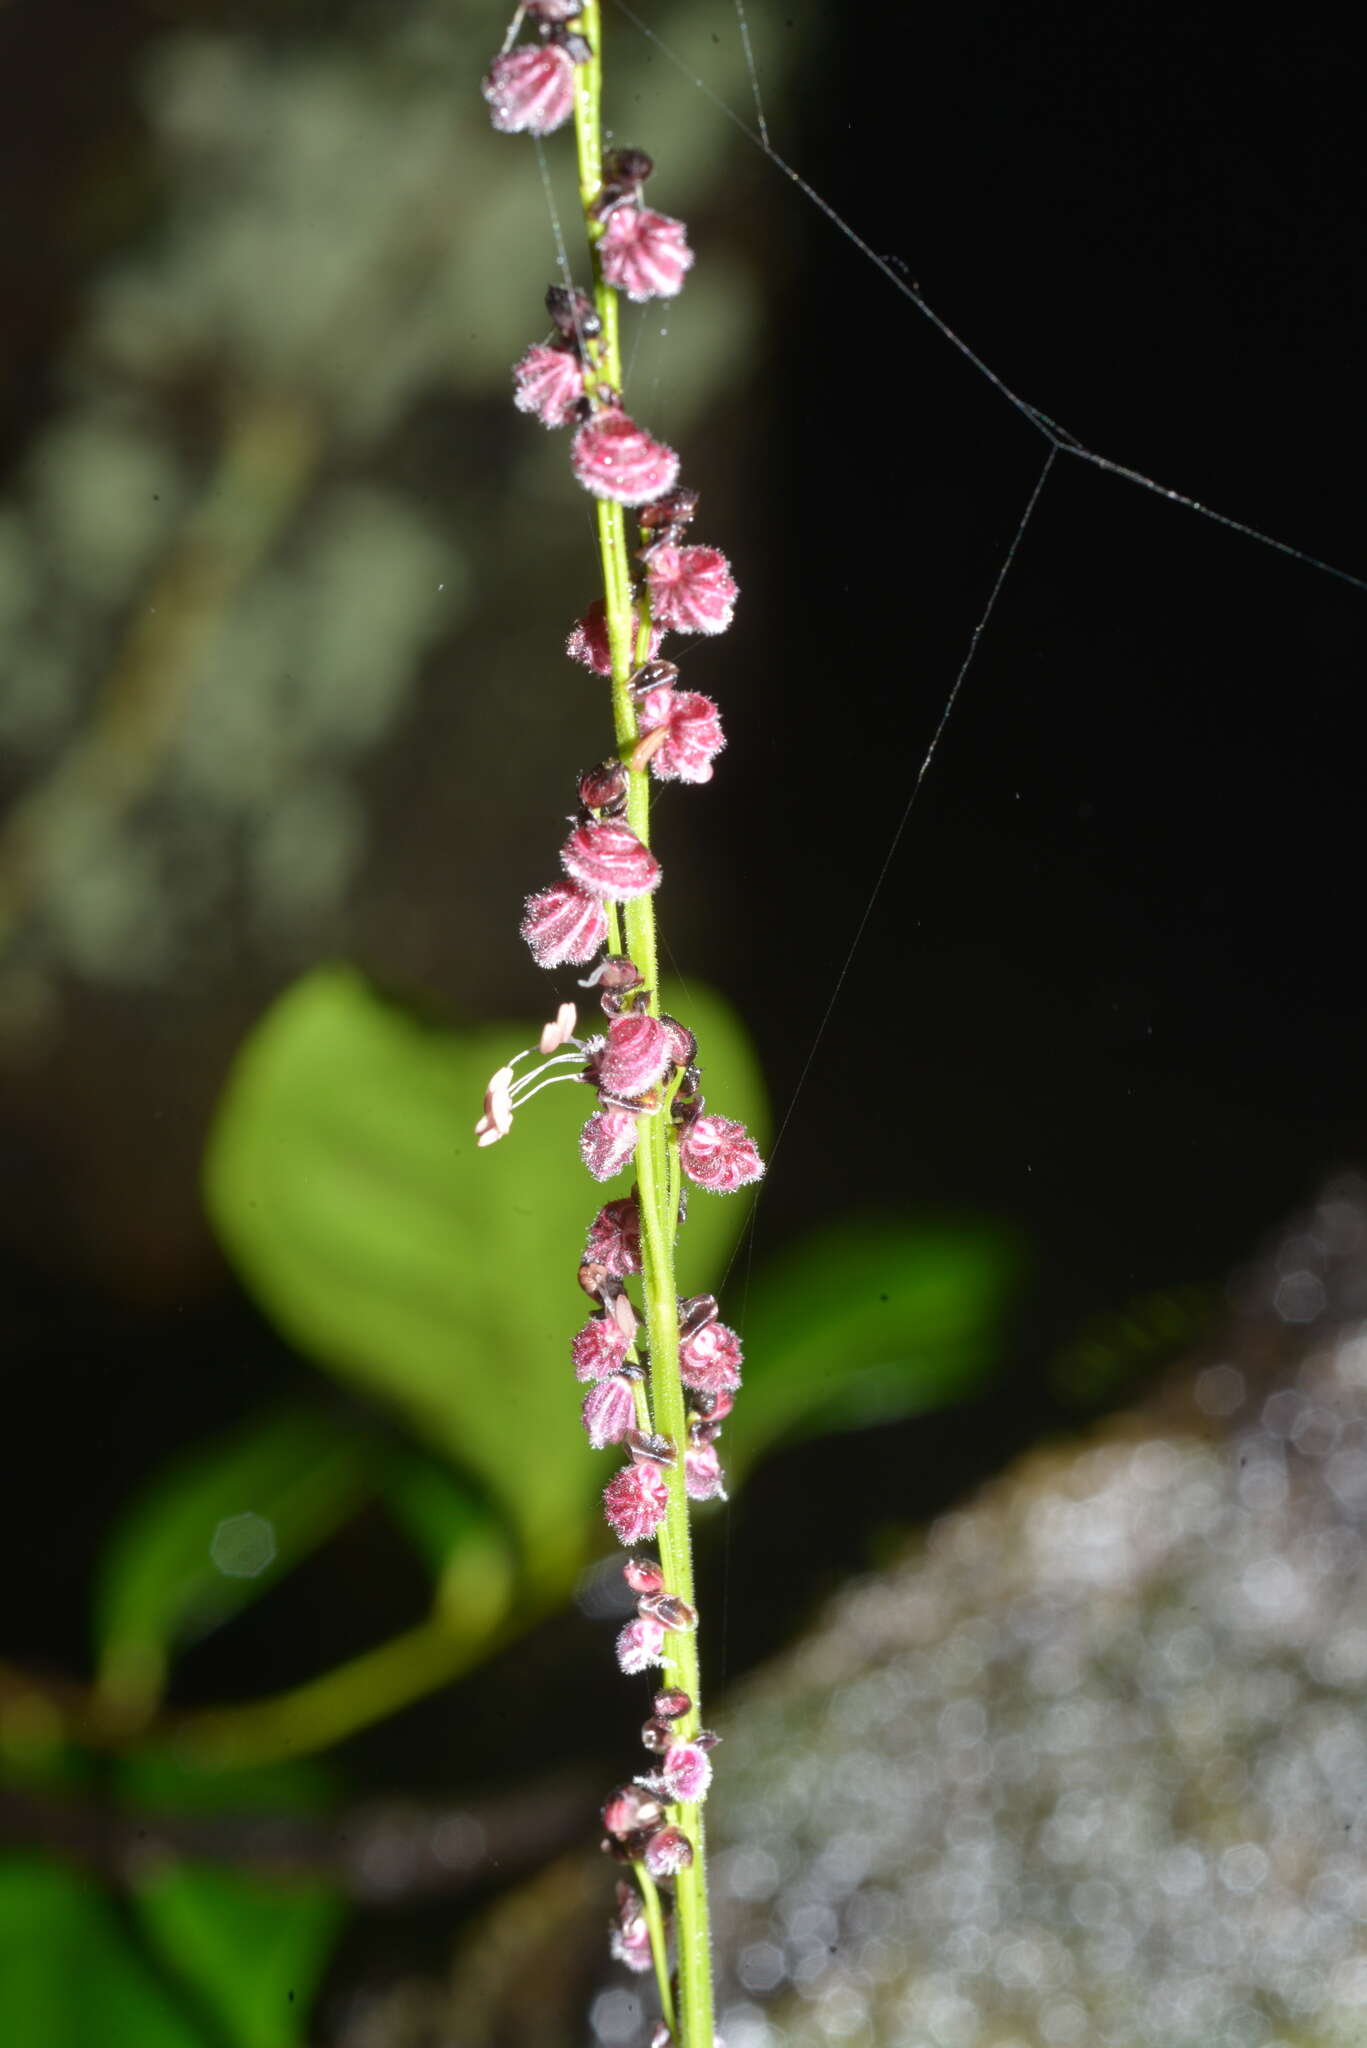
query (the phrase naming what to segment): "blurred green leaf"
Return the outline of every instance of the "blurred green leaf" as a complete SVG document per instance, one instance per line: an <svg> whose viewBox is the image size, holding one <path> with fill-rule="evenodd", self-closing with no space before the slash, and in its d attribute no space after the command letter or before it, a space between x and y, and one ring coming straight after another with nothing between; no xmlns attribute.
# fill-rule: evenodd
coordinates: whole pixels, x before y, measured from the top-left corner
<svg viewBox="0 0 1367 2048"><path fill-rule="evenodd" d="M238 1057L211 1135L206 1162L206 1200L220 1239L259 1301L294 1342L328 1368L400 1408L414 1428L496 1499L520 1542L530 1580L542 1590L562 1590L580 1562L602 1469L584 1450L568 1363L568 1337L583 1306L574 1279L585 1230L600 1202L629 1184L596 1189L576 1162L576 1133L591 1103L577 1087L551 1090L520 1116L509 1141L480 1153L472 1133L489 1074L536 1034L533 1022L459 1032L437 1028L375 994L355 971L333 966L305 976L263 1018ZM710 1105L757 1127L763 1120L757 1065L732 1016L716 996L696 987L664 995L700 1036ZM698 1196L691 1208L680 1284L690 1292L716 1281L747 1213L743 1202Z"/></svg>
<svg viewBox="0 0 1367 2048"><path fill-rule="evenodd" d="M342 1900L321 1883L277 1881L197 1864L166 1862L137 1883L136 1910L150 1940L167 1965L221 2021L223 2034L237 2048L290 2048L304 2040L312 2001L346 1911Z"/></svg>
<svg viewBox="0 0 1367 2048"><path fill-rule="evenodd" d="M164 1854L148 1858L135 1874L133 1906L149 1947L170 1977L186 1986L191 2005L214 2017L213 2041L237 2048L291 2048L304 2039L313 1998L347 1908L335 1890L324 1881L224 1868ZM200 1768L177 1751L143 1750L117 1763L116 1787L122 1802L142 1815L224 1813L237 1836L258 1815L266 1828L278 1815L326 1811L335 1801L334 1773L309 1761L242 1770Z"/></svg>
<svg viewBox="0 0 1367 2048"><path fill-rule="evenodd" d="M152 1706L163 1687L169 1654L177 1640L205 1633L257 1598L349 1516L373 1488L366 1472L367 1446L356 1431L302 1409L255 1421L229 1441L201 1448L152 1483L125 1514L105 1551L96 1603L98 1685L107 1700L137 1712Z"/></svg>
<svg viewBox="0 0 1367 2048"><path fill-rule="evenodd" d="M383 1492L389 1508L432 1570L437 1587L437 1604L464 1637L491 1635L508 1612L515 1592L513 1565L509 1550L488 1508L450 1468L418 1449L392 1453Z"/></svg>
<svg viewBox="0 0 1367 2048"><path fill-rule="evenodd" d="M170 2048L218 2048L199 2032L132 1945L110 1902L88 1881L39 1857L0 1858L0 2040L33 2048Z"/></svg>
<svg viewBox="0 0 1367 2048"><path fill-rule="evenodd" d="M822 1231L762 1270L744 1308L744 1389L722 1437L723 1464L733 1478L773 1443L905 1417L945 1403L970 1388L1000 1358L1002 1309L1019 1274L1020 1259L1010 1238L980 1225L947 1226L873 1221L846 1223Z"/></svg>

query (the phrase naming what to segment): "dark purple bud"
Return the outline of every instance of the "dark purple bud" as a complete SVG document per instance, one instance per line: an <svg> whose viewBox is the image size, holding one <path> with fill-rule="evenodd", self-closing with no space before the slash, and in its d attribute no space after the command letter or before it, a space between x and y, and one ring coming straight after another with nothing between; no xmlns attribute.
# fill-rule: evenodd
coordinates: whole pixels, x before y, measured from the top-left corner
<svg viewBox="0 0 1367 2048"><path fill-rule="evenodd" d="M563 29L555 29L552 37L575 65L586 63L592 55L592 48L588 40L580 34Z"/></svg>
<svg viewBox="0 0 1367 2048"><path fill-rule="evenodd" d="M696 1629L698 1622L697 1611L679 1595L662 1590L654 1593L643 1593L638 1603L638 1612L652 1617L665 1628L681 1632L691 1632Z"/></svg>
<svg viewBox="0 0 1367 2048"><path fill-rule="evenodd" d="M554 325L567 340L576 341L581 338L594 338L601 332L601 321L589 296L581 290L553 283L547 290L545 300L547 311Z"/></svg>
<svg viewBox="0 0 1367 2048"><path fill-rule="evenodd" d="M657 1561L652 1557L637 1558L633 1557L626 1560L623 1566L623 1576L632 1591L641 1595L657 1593L663 1590L664 1582L662 1571Z"/></svg>
<svg viewBox="0 0 1367 2048"><path fill-rule="evenodd" d="M679 1871L688 1867L693 1862L693 1850L690 1842L680 1829L671 1826L659 1830L651 1835L645 1846L643 1860L650 1875L658 1880L675 1876Z"/></svg>
<svg viewBox="0 0 1367 2048"><path fill-rule="evenodd" d="M638 1462L672 1468L677 1462L677 1452L671 1439L665 1434L651 1434L633 1430L626 1439L632 1458Z"/></svg>
<svg viewBox="0 0 1367 2048"><path fill-rule="evenodd" d="M644 1747L652 1753L663 1754L669 1747L673 1740L673 1733L668 1723L655 1717L646 1721L642 1727L641 1738Z"/></svg>
<svg viewBox="0 0 1367 2048"><path fill-rule="evenodd" d="M628 775L625 765L619 760L609 760L581 774L578 787L579 801L586 810L617 815L625 805L628 785Z"/></svg>
<svg viewBox="0 0 1367 2048"><path fill-rule="evenodd" d="M723 1738L713 1730L700 1729L693 1738L696 1747L709 1752L717 1747Z"/></svg>
<svg viewBox="0 0 1367 2048"><path fill-rule="evenodd" d="M679 1333L681 1342L686 1341L705 1325L716 1320L720 1309L714 1295L700 1294L690 1297L682 1298L679 1303Z"/></svg>
<svg viewBox="0 0 1367 2048"><path fill-rule="evenodd" d="M697 1053L697 1042L695 1034L671 1015L664 1014L660 1020L667 1033L671 1065L686 1069L693 1064Z"/></svg>
<svg viewBox="0 0 1367 2048"><path fill-rule="evenodd" d="M599 1212L588 1232L587 1259L602 1264L609 1275L621 1278L641 1272L641 1240L639 1211L633 1195L607 1203Z"/></svg>
<svg viewBox="0 0 1367 2048"><path fill-rule="evenodd" d="M640 509L637 515L639 526L653 533L669 527L681 532L692 522L700 501L700 494L696 489L680 487L655 502Z"/></svg>
<svg viewBox="0 0 1367 2048"><path fill-rule="evenodd" d="M649 660L634 672L628 681L628 688L634 697L639 699L660 688L671 688L678 681L679 671L675 664L664 659Z"/></svg>
<svg viewBox="0 0 1367 2048"><path fill-rule="evenodd" d="M603 171L604 181L616 184L637 184L647 181L654 171L653 159L642 149L624 146L609 152L604 158Z"/></svg>
<svg viewBox="0 0 1367 2048"><path fill-rule="evenodd" d="M679 1719L690 1712L692 1707L691 1697L683 1689L664 1689L655 1695L653 1705L655 1715L663 1720L670 1721Z"/></svg>

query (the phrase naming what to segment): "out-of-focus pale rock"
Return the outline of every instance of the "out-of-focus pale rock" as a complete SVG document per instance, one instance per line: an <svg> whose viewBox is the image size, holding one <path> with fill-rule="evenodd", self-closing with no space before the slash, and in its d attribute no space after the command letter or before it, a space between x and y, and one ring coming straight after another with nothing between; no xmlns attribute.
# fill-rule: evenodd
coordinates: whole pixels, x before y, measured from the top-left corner
<svg viewBox="0 0 1367 2048"><path fill-rule="evenodd" d="M1367 1188L1340 1182L1231 1289L1233 1317L1221 1350L1185 1370L1171 1394L1088 1442L1033 1453L962 1511L943 1517L903 1567L855 1585L836 1601L816 1633L732 1700L709 1823L720 1943L719 2012L729 2048L1326 2048L1367 2038Z"/></svg>

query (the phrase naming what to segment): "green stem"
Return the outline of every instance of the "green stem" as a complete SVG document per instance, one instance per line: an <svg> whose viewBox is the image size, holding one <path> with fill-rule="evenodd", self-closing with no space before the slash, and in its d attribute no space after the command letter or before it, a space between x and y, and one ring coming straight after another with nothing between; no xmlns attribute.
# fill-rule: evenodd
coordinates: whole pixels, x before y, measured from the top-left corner
<svg viewBox="0 0 1367 2048"><path fill-rule="evenodd" d="M672 2034L677 2030L668 1955L667 1933L658 1891L653 1879L642 1863L634 1861L632 1868L640 1891L650 1938L652 1956L663 2017Z"/></svg>
<svg viewBox="0 0 1367 2048"><path fill-rule="evenodd" d="M677 1289L673 1264L677 1217L677 1163L671 1171L670 1120L663 1104L659 1113L640 1118L637 1164L645 1310L649 1338L651 1403L655 1429L671 1438L678 1457L667 1473L668 1507L659 1534L660 1561L668 1589L695 1605L684 1459L688 1433L684 1394L679 1372ZM589 389L601 381L622 392L617 296L603 281L595 249L602 230L589 211L600 187L602 157L600 0L586 0L578 25L593 54L577 71L575 120L580 196L594 262L595 307L602 325ZM697 1804L677 1806L674 1819L693 1845L693 1861L674 1881L680 2012L676 2034L682 2048L713 2048L713 2003L703 1821ZM627 687L636 653L626 521L622 506L601 499L596 506L607 632L612 662L612 706L617 746L628 754L639 736L635 707ZM650 1013L659 1015L658 954L653 896L646 895L623 906L625 950L643 977ZM677 1683L691 1696L691 1709L675 1726L684 1740L698 1732L701 1710L697 1634L680 1632L670 1638ZM650 780L648 770L629 772L626 820L643 843L650 844ZM648 646L649 621L642 620L643 644Z"/></svg>

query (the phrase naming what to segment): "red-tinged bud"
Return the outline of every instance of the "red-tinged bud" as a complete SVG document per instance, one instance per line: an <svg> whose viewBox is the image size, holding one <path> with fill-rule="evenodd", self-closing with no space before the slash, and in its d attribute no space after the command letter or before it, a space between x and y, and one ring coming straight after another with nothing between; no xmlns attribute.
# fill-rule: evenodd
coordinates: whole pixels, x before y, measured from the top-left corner
<svg viewBox="0 0 1367 2048"><path fill-rule="evenodd" d="M544 24L560 24L568 22L583 12L583 0L524 0L525 13Z"/></svg>
<svg viewBox="0 0 1367 2048"><path fill-rule="evenodd" d="M677 1632L694 1632L698 1626L697 1610L679 1595L663 1590L642 1594L638 1602L638 1612L657 1620L664 1628Z"/></svg>
<svg viewBox="0 0 1367 2048"><path fill-rule="evenodd" d="M724 748L725 739L715 701L699 693L674 691L669 704L662 708L656 700L663 694L655 691L641 707L639 722L645 739L654 739L662 730L665 736L650 755L651 770L657 779L702 784L712 778L714 756Z"/></svg>
<svg viewBox="0 0 1367 2048"><path fill-rule="evenodd" d="M661 1829L651 1835L645 1846L642 1859L649 1874L657 1881L673 1877L680 1871L690 1866L693 1860L692 1845L680 1829L670 1826Z"/></svg>
<svg viewBox="0 0 1367 2048"><path fill-rule="evenodd" d="M673 1467L677 1462L677 1454L672 1440L665 1434L631 1431L628 1436L627 1441L632 1457L639 1462L652 1463L664 1467Z"/></svg>
<svg viewBox="0 0 1367 2048"><path fill-rule="evenodd" d="M666 1662L664 1654L665 1631L660 1623L648 1617L639 1617L624 1626L616 1638L616 1655L621 1670L627 1675L638 1675L653 1666Z"/></svg>
<svg viewBox="0 0 1367 2048"><path fill-rule="evenodd" d="M719 1116L700 1116L687 1124L680 1136L680 1158L685 1172L695 1184L711 1192L729 1193L763 1177L764 1164L753 1141L742 1124Z"/></svg>
<svg viewBox="0 0 1367 2048"><path fill-rule="evenodd" d="M657 1828L663 1818L663 1806L658 1794L634 1780L617 1788L602 1808L603 1823L609 1834L620 1841L649 1829Z"/></svg>
<svg viewBox="0 0 1367 2048"><path fill-rule="evenodd" d="M494 59L482 83L482 93L489 105L493 128L504 133L524 132L543 137L561 126L572 115L574 98L574 63L566 50L553 43L524 44Z"/></svg>
<svg viewBox="0 0 1367 2048"><path fill-rule="evenodd" d="M652 659L638 668L628 679L628 689L638 703L649 697L653 691L663 688L672 689L679 679L679 671L675 663L662 659Z"/></svg>
<svg viewBox="0 0 1367 2048"><path fill-rule="evenodd" d="M672 1016L665 1014L659 1018L666 1034L669 1064L685 1069L692 1064L697 1055L697 1041L694 1033Z"/></svg>
<svg viewBox="0 0 1367 2048"><path fill-rule="evenodd" d="M539 966L550 970L568 963L585 964L593 958L607 938L607 918L598 896L571 882L562 882L528 898L520 930Z"/></svg>
<svg viewBox="0 0 1367 2048"><path fill-rule="evenodd" d="M638 1117L627 1110L604 1109L593 1113L587 1120L580 1134L580 1151L584 1164L596 1180L605 1181L614 1177L628 1165L634 1156L637 1142Z"/></svg>
<svg viewBox="0 0 1367 2048"><path fill-rule="evenodd" d="M628 415L614 408L596 414L577 429L571 448L571 463L577 479L593 496L629 506L638 506L671 490L678 476L679 458L673 450L651 439Z"/></svg>
<svg viewBox="0 0 1367 2048"><path fill-rule="evenodd" d="M641 1236L639 1210L634 1194L605 1204L589 1228L587 1243L587 1259L602 1265L609 1276L620 1279L641 1272Z"/></svg>
<svg viewBox="0 0 1367 2048"><path fill-rule="evenodd" d="M561 861L568 875L592 896L618 902L630 901L654 890L660 881L660 866L653 854L627 825L615 820L598 820L576 826L561 851ZM575 955L587 959L589 954Z"/></svg>
<svg viewBox="0 0 1367 2048"><path fill-rule="evenodd" d="M585 1395L582 1406L582 1420L592 1448L601 1449L624 1440L635 1421L635 1405L631 1382L620 1376L614 1375L594 1383Z"/></svg>
<svg viewBox="0 0 1367 2048"><path fill-rule="evenodd" d="M648 564L648 579L652 616L666 630L713 635L723 632L731 624L739 591L725 555L711 547L662 542L651 549Z"/></svg>
<svg viewBox="0 0 1367 2048"><path fill-rule="evenodd" d="M637 147L626 146L606 152L603 162L603 176L606 183L621 185L643 184L654 172L654 162L647 152Z"/></svg>
<svg viewBox="0 0 1367 2048"><path fill-rule="evenodd" d="M662 1591L664 1584L663 1574L657 1561L653 1558L633 1558L626 1559L623 1568L623 1576L631 1590L641 1596Z"/></svg>
<svg viewBox="0 0 1367 2048"><path fill-rule="evenodd" d="M667 1485L659 1465L648 1460L629 1464L617 1473L604 1491L605 1514L610 1526L623 1544L630 1546L649 1540L655 1534L664 1518L668 1503Z"/></svg>
<svg viewBox="0 0 1367 2048"><path fill-rule="evenodd" d="M668 1689L657 1692L652 1703L655 1715L662 1720L670 1721L679 1719L691 1711L692 1705L691 1697L682 1689Z"/></svg>
<svg viewBox="0 0 1367 2048"><path fill-rule="evenodd" d="M688 1447L685 1453L685 1486L688 1497L699 1502L715 1498L726 1500L724 1476L715 1447L711 1443Z"/></svg>
<svg viewBox="0 0 1367 2048"><path fill-rule="evenodd" d="M515 384L514 402L516 409L537 416L548 429L562 427L570 422L584 393L584 372L578 357L571 349L538 343L531 346L515 366L513 373Z"/></svg>
<svg viewBox="0 0 1367 2048"><path fill-rule="evenodd" d="M670 1724L657 1718L651 1718L644 1723L641 1732L642 1744L647 1751L653 1754L663 1754L674 1740Z"/></svg>
<svg viewBox="0 0 1367 2048"><path fill-rule="evenodd" d="M595 1315L574 1336L571 1347L576 1379L582 1382L600 1381L618 1372L625 1359L628 1341L616 1321L608 1315Z"/></svg>
<svg viewBox="0 0 1367 2048"><path fill-rule="evenodd" d="M694 1743L699 1749L710 1752L720 1745L722 1737L714 1731L706 1729L699 1729L693 1738Z"/></svg>
<svg viewBox="0 0 1367 2048"><path fill-rule="evenodd" d="M643 978L633 962L624 955L608 955L591 975L579 983L581 987L599 986L605 994L619 994L639 986Z"/></svg>
<svg viewBox="0 0 1367 2048"><path fill-rule="evenodd" d="M615 816L620 814L625 805L628 787L628 774L624 763L614 758L580 775L578 787L579 800L584 809Z"/></svg>
<svg viewBox="0 0 1367 2048"><path fill-rule="evenodd" d="M565 649L568 656L603 677L611 675L611 650L607 631L605 605L602 599L595 599L570 631ZM640 625L639 616L633 610L632 621L631 656L634 660ZM650 648L652 655L663 640L662 629L652 624Z"/></svg>
<svg viewBox="0 0 1367 2048"><path fill-rule="evenodd" d="M606 1044L596 1063L598 1082L601 1088L628 1098L638 1097L662 1078L670 1062L670 1038L662 1022L646 1014L630 1014L616 1018L608 1027Z"/></svg>
<svg viewBox="0 0 1367 2048"><path fill-rule="evenodd" d="M672 1744L665 1754L659 1775L670 1798L685 1804L697 1803L706 1796L713 1774L710 1758L696 1742L683 1741Z"/></svg>
<svg viewBox="0 0 1367 2048"><path fill-rule="evenodd" d="M633 204L621 204L610 213L598 249L603 278L613 289L621 290L634 302L677 295L694 260L682 221Z"/></svg>
<svg viewBox="0 0 1367 2048"><path fill-rule="evenodd" d="M710 1319L681 1339L679 1353L680 1377L685 1387L704 1393L734 1392L741 1384L742 1349L736 1334L728 1326Z"/></svg>

